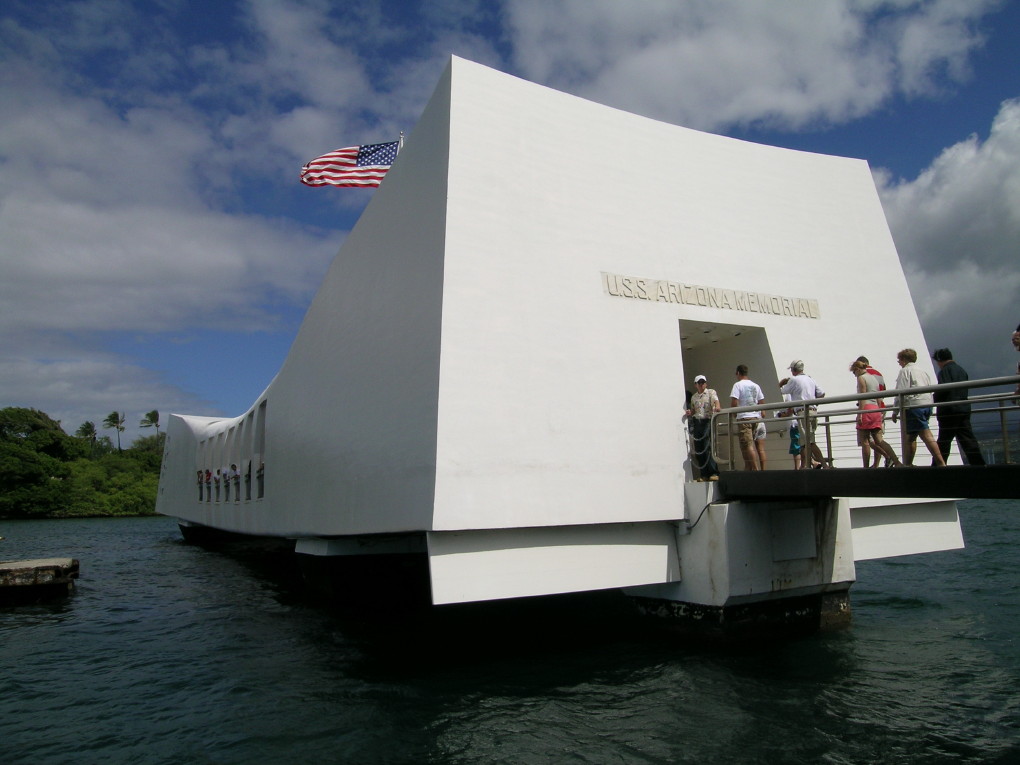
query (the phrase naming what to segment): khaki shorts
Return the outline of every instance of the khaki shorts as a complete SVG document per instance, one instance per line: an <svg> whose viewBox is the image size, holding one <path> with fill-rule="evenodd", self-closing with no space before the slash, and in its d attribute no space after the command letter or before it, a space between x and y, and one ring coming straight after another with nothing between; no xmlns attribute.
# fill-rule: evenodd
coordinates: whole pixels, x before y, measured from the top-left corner
<svg viewBox="0 0 1020 765"><path fill-rule="evenodd" d="M761 440L764 436L758 432L758 426L763 425L763 421L759 418L754 419L746 419L738 421L738 438L741 446L748 446L752 444L754 440Z"/></svg>

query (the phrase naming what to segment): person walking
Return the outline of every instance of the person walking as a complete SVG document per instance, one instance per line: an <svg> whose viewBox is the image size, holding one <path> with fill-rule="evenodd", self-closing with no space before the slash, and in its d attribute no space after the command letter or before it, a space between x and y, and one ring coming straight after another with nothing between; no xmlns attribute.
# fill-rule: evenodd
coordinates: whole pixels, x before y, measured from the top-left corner
<svg viewBox="0 0 1020 765"><path fill-rule="evenodd" d="M858 444L861 448L864 468L877 467L880 460L885 457L887 465L902 466L893 449L883 438L883 415L880 398L858 400L858 407L861 411L857 418L857 432ZM850 365L849 371L856 376L856 393L878 393L881 384L884 391L884 384L880 383L881 375L868 372L870 368L866 359L860 357ZM874 464L870 461L874 451Z"/></svg>
<svg viewBox="0 0 1020 765"><path fill-rule="evenodd" d="M944 467L945 463L935 439L929 428L929 421L934 400L930 392L906 393L897 398L897 404L904 407L905 433L902 446L903 462L912 467L916 449L916 440L919 435L932 456L934 466ZM896 389L905 389L930 386L933 384L927 371L916 367L917 355L915 349L907 348L897 353L897 361L901 367L896 383ZM898 418L898 412L894 412L892 418L895 423Z"/></svg>
<svg viewBox="0 0 1020 765"><path fill-rule="evenodd" d="M766 457L764 445L766 434L766 428L760 411L750 411L737 414L738 437L746 471L764 470L766 465ZM762 389L748 377L749 368L742 364L736 367L737 381L731 389L730 406L734 408L759 405L765 401Z"/></svg>
<svg viewBox="0 0 1020 765"><path fill-rule="evenodd" d="M971 427L971 406L968 400L968 389L962 388L934 392L934 402L937 406L936 415L939 428L937 444L943 460L948 460L955 437L968 465L981 466L986 464L981 454L979 445ZM935 351L932 357L938 366L937 378L939 385L966 381L970 378L964 368L954 361L952 353L949 348L940 348Z"/></svg>
<svg viewBox="0 0 1020 765"><path fill-rule="evenodd" d="M697 469L699 481L718 481L718 467L712 455L711 430L711 416L721 409L720 401L715 390L707 387L707 378L703 375L696 375L695 380L696 392L690 397L690 405L686 412L689 418L690 431L693 439L694 463Z"/></svg>
<svg viewBox="0 0 1020 765"><path fill-rule="evenodd" d="M1020 324L1018 324L1017 328L1012 334L1011 341L1016 351L1020 352ZM1016 371L1017 375L1020 375L1020 362L1018 362ZM1020 395L1020 383L1018 383L1016 390L1016 394Z"/></svg>
<svg viewBox="0 0 1020 765"><path fill-rule="evenodd" d="M884 377L881 372L871 366L868 358L862 355L858 357L856 361L861 362L866 366L866 371L869 376L866 381L869 390L883 391L887 389ZM879 450L875 450L872 467L877 467L882 459L884 454ZM878 434L880 437L884 436L884 414L883 412ZM901 466L897 457L895 464L886 458L885 465L887 467L894 465ZM886 406L884 401L881 397L877 399L879 408L883 410ZM888 442L884 442L891 452L892 448Z"/></svg>
<svg viewBox="0 0 1020 765"><path fill-rule="evenodd" d="M810 400L824 397L826 392L819 387L814 379L804 373L804 361L795 359L789 366L792 376L781 380L779 384L781 393L789 396L791 402ZM803 434L810 442L810 447L806 456L802 456L802 463L807 464L809 458L811 467L825 467L826 461L814 439L814 435L817 425L817 418L810 415L807 419L810 429L810 435ZM799 417L805 414L805 408L795 406L792 413Z"/></svg>

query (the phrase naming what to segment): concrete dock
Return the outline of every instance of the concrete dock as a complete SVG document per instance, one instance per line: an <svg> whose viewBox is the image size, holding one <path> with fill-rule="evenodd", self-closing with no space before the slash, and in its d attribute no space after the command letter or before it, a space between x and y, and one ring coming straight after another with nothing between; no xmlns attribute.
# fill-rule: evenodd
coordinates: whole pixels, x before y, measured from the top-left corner
<svg viewBox="0 0 1020 765"><path fill-rule="evenodd" d="M74 581L79 575L79 560L72 558L48 558L29 560L0 562L0 605L13 605L39 602L69 596L74 590Z"/></svg>

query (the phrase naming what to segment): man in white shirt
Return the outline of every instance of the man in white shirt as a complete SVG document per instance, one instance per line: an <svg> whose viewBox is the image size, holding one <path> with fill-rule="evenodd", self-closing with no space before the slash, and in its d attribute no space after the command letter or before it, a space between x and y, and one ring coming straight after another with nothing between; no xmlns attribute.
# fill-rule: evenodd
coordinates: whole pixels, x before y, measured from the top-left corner
<svg viewBox="0 0 1020 765"><path fill-rule="evenodd" d="M804 362L800 360L795 360L788 366L793 376L780 381L780 389L782 393L789 394L792 401L798 401L825 397L825 392L819 387L814 379L804 373ZM802 411L801 407L796 411Z"/></svg>
<svg viewBox="0 0 1020 765"><path fill-rule="evenodd" d="M902 447L903 461L907 466L912 466L916 450L916 440L919 435L933 458L933 466L945 467L945 463L936 441L929 427L929 419L932 412L933 395L930 391L918 393L906 393L897 398L897 404L906 407L904 416L905 430ZM918 357L915 349L907 348L897 353L897 361L901 367L896 383L896 389L904 389L933 386L933 382L927 371L915 366ZM892 418L895 423L898 418L898 414L894 411Z"/></svg>
<svg viewBox="0 0 1020 765"><path fill-rule="evenodd" d="M746 470L753 471L764 470L766 463L765 445L766 430L760 411L749 411L736 414L739 442ZM736 367L737 380L731 391L730 406L735 408L763 404L765 399L761 387L748 378L748 367L742 364Z"/></svg>
<svg viewBox="0 0 1020 765"><path fill-rule="evenodd" d="M800 360L793 360L789 367L793 377L785 378L779 382L780 392L789 395L791 402L823 398L826 394L817 384L815 380L804 373L804 362ZM826 461L813 438L817 425L816 417L810 417L811 436L810 441L810 453L812 461L812 467L825 467ZM793 407L793 413L799 416L804 414L804 407Z"/></svg>

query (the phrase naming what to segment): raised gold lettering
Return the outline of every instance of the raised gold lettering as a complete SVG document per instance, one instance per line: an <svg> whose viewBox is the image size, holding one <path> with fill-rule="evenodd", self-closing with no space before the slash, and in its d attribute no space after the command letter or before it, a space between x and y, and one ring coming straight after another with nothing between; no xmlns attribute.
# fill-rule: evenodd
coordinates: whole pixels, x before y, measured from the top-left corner
<svg viewBox="0 0 1020 765"><path fill-rule="evenodd" d="M648 301L681 304L741 311L747 311L779 316L817 319L821 316L817 299L784 296L701 285L697 285L600 272L604 293L614 297L634 298Z"/></svg>

